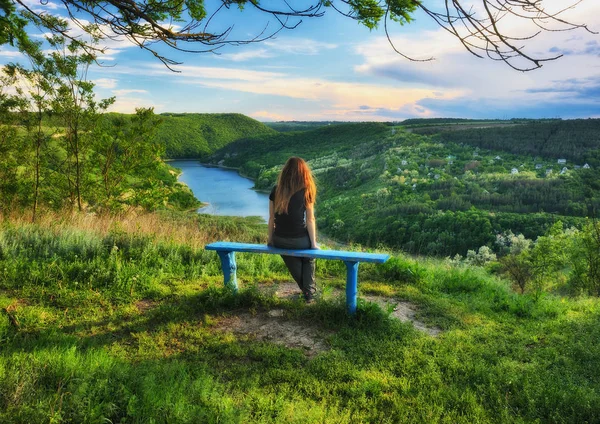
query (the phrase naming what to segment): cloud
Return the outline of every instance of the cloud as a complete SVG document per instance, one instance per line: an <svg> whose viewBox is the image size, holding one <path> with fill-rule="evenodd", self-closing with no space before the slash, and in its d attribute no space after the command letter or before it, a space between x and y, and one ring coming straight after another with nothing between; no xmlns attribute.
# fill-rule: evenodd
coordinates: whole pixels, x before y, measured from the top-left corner
<svg viewBox="0 0 600 424"><path fill-rule="evenodd" d="M264 110L249 113L249 116L255 119L265 121L286 121L295 119L291 115L272 112Z"/></svg>
<svg viewBox="0 0 600 424"><path fill-rule="evenodd" d="M175 74L167 69L161 64L150 64L142 72L147 75L164 76L168 76L173 79L193 83L199 83L208 79L233 80L251 82L261 82L267 80L284 76L285 74L278 72L258 71L241 68L215 67L184 65L177 66L174 68L182 73Z"/></svg>
<svg viewBox="0 0 600 424"><path fill-rule="evenodd" d="M55 11L63 9L66 9L64 5L54 2L50 1L38 0L23 0L22 2L25 6L31 10L36 13L41 13L51 11Z"/></svg>
<svg viewBox="0 0 600 424"><path fill-rule="evenodd" d="M526 52L536 56L550 56L563 53L564 57L559 60L545 63L542 69L525 73L516 72L504 64L488 60L481 60L468 53L454 37L441 30L402 34L394 37L395 45L404 47L403 53L420 58L430 55L436 57L434 61L422 63L412 62L389 53L391 48L384 37L355 46L355 51L362 59L362 63L356 66L355 71L367 78L378 78L383 85L394 82L403 86L430 90L433 95L425 96L402 108L365 109L362 113L380 116L397 116L406 113L416 116L440 116L493 118L514 117L585 117L597 115L600 96L600 45L596 36L582 30L565 33L542 33L540 37L530 42ZM573 22L581 22L585 16L590 27L600 26L600 3L588 1L588 7L572 17ZM517 21L509 23L519 34L524 32ZM553 5L551 0L544 4Z"/></svg>
<svg viewBox="0 0 600 424"><path fill-rule="evenodd" d="M100 78L92 80L92 81L96 87L108 89L111 89L116 88L117 84L117 80L116 79L106 78Z"/></svg>
<svg viewBox="0 0 600 424"><path fill-rule="evenodd" d="M382 85L363 83L333 81L315 78L301 78L290 76L279 76L250 81L242 79L236 80L224 80L219 78L198 80L193 82L202 86L265 95L272 95L330 103L338 107L357 107L367 104L373 107L396 107L428 97L436 97L431 90L419 88L399 88ZM449 90L442 95L447 98L458 96L462 92Z"/></svg>
<svg viewBox="0 0 600 424"><path fill-rule="evenodd" d="M14 58L21 57L24 55L20 52L15 50L0 50L0 58Z"/></svg>
<svg viewBox="0 0 600 424"><path fill-rule="evenodd" d="M476 99L465 97L448 100L424 99L417 103L428 110L434 116L438 116L464 118L499 119L522 118L575 118L600 116L600 102L591 100L570 101L566 102L559 100L540 102L530 101L524 102L520 101L514 102L499 102L494 99Z"/></svg>
<svg viewBox="0 0 600 424"><path fill-rule="evenodd" d="M128 113L134 113L136 108L153 108L156 110L161 110L165 105L158 103L151 99L135 97L117 97L115 102L109 109L110 112Z"/></svg>
<svg viewBox="0 0 600 424"><path fill-rule="evenodd" d="M586 42L583 46L581 46L575 49L571 48L563 48L556 46L554 46L548 50L553 53L565 55L593 55L600 56L600 44L595 40Z"/></svg>
<svg viewBox="0 0 600 424"><path fill-rule="evenodd" d="M268 52L266 49L260 49L256 50L250 50L244 51L237 53L224 53L217 56L218 58L232 61L237 62L245 61L255 59L263 59L273 57L273 53Z"/></svg>
<svg viewBox="0 0 600 424"><path fill-rule="evenodd" d="M567 98L600 99L600 76L591 76L593 77L581 78L572 78L564 80L554 81L549 85L533 88L526 90L527 93L541 93L554 94L564 101Z"/></svg>
<svg viewBox="0 0 600 424"><path fill-rule="evenodd" d="M195 66L186 60L187 64L176 68L182 72L176 75L157 62L132 64L111 68L111 73L141 76L157 86L150 91L159 90L159 84L174 94L183 87L186 95L172 104L165 98L166 105L184 110L216 110L231 110L233 98L243 99L235 109L260 119L282 119L397 120L412 117L458 116L463 117L561 117L597 116L599 112L595 98L600 98L599 81L593 77L600 75L599 45L597 37L582 31L567 33L544 33L527 47L527 52L537 55L559 54L554 48L572 52L559 60L545 63L542 69L528 73L519 73L501 63L477 58L467 52L458 40L442 30L416 31L411 30L395 33L393 41L406 54L421 59L433 56L437 60L423 63L410 62L394 54L385 37L366 37L358 44L351 46L354 52L338 63L326 60L323 54L348 45L341 41L337 44L305 39L285 38L270 40L246 50L203 59L202 64L215 64L214 60L220 60L216 66ZM572 20L580 22L584 17L593 29L600 29L600 2L587 0L589 7ZM300 70L287 67L290 55L310 55L302 59L308 68ZM508 21L520 33L524 32L517 23ZM282 61L262 60L273 57ZM137 93L139 97L148 98L144 93ZM133 97L134 92L120 94ZM327 74L321 71L326 66Z"/></svg>
<svg viewBox="0 0 600 424"><path fill-rule="evenodd" d="M279 39L273 39L262 42L266 46L272 51L298 55L316 55L325 51L335 49L339 46L337 44L322 42L310 39L302 38L283 38Z"/></svg>
<svg viewBox="0 0 600 424"><path fill-rule="evenodd" d="M394 62L392 63L384 63L371 65L367 64L360 65L355 68L357 72L371 75L380 78L395 80L403 83L412 84L419 84L434 87L455 87L460 85L460 80L453 75L438 68L434 68L430 65L425 63L420 63L416 66L408 66Z"/></svg>
<svg viewBox="0 0 600 424"><path fill-rule="evenodd" d="M276 96L285 100L294 111L294 115L301 113L302 108L309 108L315 111L311 119L322 119L321 110L344 111L360 110L362 108L400 110L406 105L414 104L419 100L425 98L451 98L465 95L463 91L450 89L443 91L417 87L405 87L374 83L336 80L313 77L301 77L285 72L276 72L253 70L240 67L211 67L184 65L176 68L182 72L178 74L170 72L159 64L150 64L143 68L132 68L127 70L128 73L141 73L148 77L169 78L170 83L196 86L200 89L223 90L234 93L239 92L262 96ZM275 115L282 115L280 106L273 110L265 109L265 102L274 103L273 99L264 99L253 113L261 113L264 118L277 119ZM365 119L366 114L353 113L357 119ZM193 89L185 89L191 93Z"/></svg>
<svg viewBox="0 0 600 424"><path fill-rule="evenodd" d="M323 115L328 119L346 121L398 121L410 118L427 118L432 115L428 110L414 104L407 104L397 108L374 108L367 106L362 106L357 109L345 109L343 108L329 109L322 111Z"/></svg>
<svg viewBox="0 0 600 424"><path fill-rule="evenodd" d="M116 96L125 96L131 94L147 94L148 92L147 90L139 89L120 89L116 90L113 90L112 93Z"/></svg>

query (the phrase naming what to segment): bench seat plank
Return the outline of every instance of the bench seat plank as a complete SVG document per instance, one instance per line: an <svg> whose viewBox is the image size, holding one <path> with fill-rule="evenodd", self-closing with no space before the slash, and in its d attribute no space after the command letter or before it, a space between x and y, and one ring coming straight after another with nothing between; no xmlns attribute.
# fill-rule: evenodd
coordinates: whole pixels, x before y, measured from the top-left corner
<svg viewBox="0 0 600 424"><path fill-rule="evenodd" d="M230 252L228 251L258 253L275 254L299 257L307 257L321 259L325 259L358 262L385 263L389 258L389 254L372 253L330 250L309 249L297 250L280 249L265 245L231 242L215 242L205 246L207 250L223 251Z"/></svg>
<svg viewBox="0 0 600 424"><path fill-rule="evenodd" d="M224 284L237 291L236 267L235 252L240 252L274 254L321 259L337 260L341 260L345 263L347 271L346 288L346 303L349 314L354 315L357 309L358 275L358 266L360 262L383 263L389 259L390 255L386 254L332 250L309 249L295 250L281 249L264 245L221 241L212 243L205 246L205 250L213 250L217 252L220 258L224 275Z"/></svg>

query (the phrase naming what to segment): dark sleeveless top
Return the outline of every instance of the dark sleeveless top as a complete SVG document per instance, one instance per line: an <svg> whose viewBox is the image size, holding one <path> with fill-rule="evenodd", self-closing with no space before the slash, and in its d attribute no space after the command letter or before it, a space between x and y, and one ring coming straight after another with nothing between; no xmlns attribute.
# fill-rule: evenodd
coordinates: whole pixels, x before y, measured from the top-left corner
<svg viewBox="0 0 600 424"><path fill-rule="evenodd" d="M306 225L305 189L301 189L292 195L288 207L288 213L280 214L276 212L274 214L275 224L274 235L287 238L300 238L308 235L308 231ZM272 190L269 197L272 202L275 198L276 185Z"/></svg>

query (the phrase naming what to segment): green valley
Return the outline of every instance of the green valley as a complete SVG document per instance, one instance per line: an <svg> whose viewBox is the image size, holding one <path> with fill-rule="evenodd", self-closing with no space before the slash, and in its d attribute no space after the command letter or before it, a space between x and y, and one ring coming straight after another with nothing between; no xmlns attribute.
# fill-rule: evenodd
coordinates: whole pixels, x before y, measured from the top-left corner
<svg viewBox="0 0 600 424"><path fill-rule="evenodd" d="M600 205L598 180L600 169L598 131L600 120L493 122L489 128L469 128L483 123L476 121L448 131L448 123L442 120L434 121L434 128L428 121L416 123L413 119L407 126L376 123L330 125L313 130L247 138L229 144L207 157L211 162L239 168L244 174L255 178L257 189L271 189L282 163L291 155L299 155L308 160L319 181L318 222L321 229L340 240L374 246L384 244L418 254L445 255L465 254L484 245L494 250L497 236L508 232L519 233L530 239L543 235L553 223L559 220L567 227L582 225L586 217L592 217ZM439 131L431 135L416 134L422 128ZM578 151L575 157L568 151ZM535 150L537 155L525 154Z"/></svg>

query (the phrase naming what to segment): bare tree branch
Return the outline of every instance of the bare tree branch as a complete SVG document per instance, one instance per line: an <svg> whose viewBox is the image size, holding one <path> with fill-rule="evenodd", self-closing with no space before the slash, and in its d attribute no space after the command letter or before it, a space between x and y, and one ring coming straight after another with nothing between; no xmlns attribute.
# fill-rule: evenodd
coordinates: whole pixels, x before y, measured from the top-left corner
<svg viewBox="0 0 600 424"><path fill-rule="evenodd" d="M267 3L263 0L217 0L213 11L206 13L206 0L61 0L72 23L97 39L120 39L124 37L141 48L150 52L170 69L180 63L160 53L155 43L164 44L176 50L188 53L216 53L225 45L239 46L264 41L274 37L282 31L295 29L306 19L321 18L329 9L374 29L383 21L383 30L393 51L411 61L430 61L434 58L413 58L401 52L393 42L389 26L392 21L403 23L410 22L412 14L419 9L446 31L456 37L466 50L478 58L487 57L496 61L502 61L515 70L528 71L539 68L546 62L558 59L561 55L532 55L527 50L527 44L544 32L582 30L596 34L584 24L569 21L565 15L584 0L575 0L555 11L547 10L548 0L445 0L441 11L425 6L426 0L286 0ZM218 15L221 22L232 22L222 15L234 8L242 9L247 6L267 17L267 22L257 34L241 39L233 38L234 24L214 31ZM31 7L27 0L11 0L31 17L54 32L74 40L68 27L56 24L51 15ZM503 30L501 24L509 19L530 24L533 30L528 34L522 35ZM182 24L181 29L173 24Z"/></svg>

